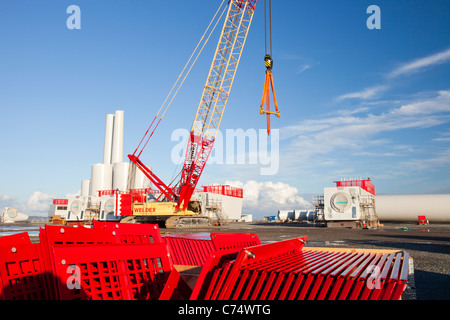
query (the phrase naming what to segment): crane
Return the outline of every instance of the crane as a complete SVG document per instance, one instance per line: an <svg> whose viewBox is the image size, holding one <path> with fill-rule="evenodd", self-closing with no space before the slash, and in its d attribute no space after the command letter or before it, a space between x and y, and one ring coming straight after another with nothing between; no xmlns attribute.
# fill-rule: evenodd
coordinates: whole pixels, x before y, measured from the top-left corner
<svg viewBox="0 0 450 320"><path fill-rule="evenodd" d="M227 11L219 39L193 123L191 128L181 175L179 182L174 186L165 184L152 170L141 161L139 157L142 152L138 147L133 154L127 155L130 160L160 191L164 201L145 203L135 203L129 201L133 207L133 215L135 219L139 216L148 220L159 220L165 222L166 227L176 227L186 225L202 224L209 223L209 218L200 215L198 208L189 207L191 198L206 164L213 147L244 47L254 13L257 0L229 0ZM162 118L155 123L158 125Z"/></svg>

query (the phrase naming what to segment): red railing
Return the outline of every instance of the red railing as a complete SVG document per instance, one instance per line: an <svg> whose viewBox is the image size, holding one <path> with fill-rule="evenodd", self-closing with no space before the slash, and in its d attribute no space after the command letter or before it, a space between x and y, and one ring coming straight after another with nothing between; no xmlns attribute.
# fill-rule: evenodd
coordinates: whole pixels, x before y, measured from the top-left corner
<svg viewBox="0 0 450 320"><path fill-rule="evenodd" d="M68 199L53 199L53 204L56 205L67 205L68 203Z"/></svg>
<svg viewBox="0 0 450 320"><path fill-rule="evenodd" d="M360 187L370 193L374 195L375 195L375 187L370 181L372 180L368 179L364 179L366 180L351 180L337 181L333 181L335 182L337 187L349 187L356 186Z"/></svg>
<svg viewBox="0 0 450 320"><path fill-rule="evenodd" d="M243 189L229 186L230 185L219 185L217 186L203 186L203 191L228 196L234 197L243 198Z"/></svg>

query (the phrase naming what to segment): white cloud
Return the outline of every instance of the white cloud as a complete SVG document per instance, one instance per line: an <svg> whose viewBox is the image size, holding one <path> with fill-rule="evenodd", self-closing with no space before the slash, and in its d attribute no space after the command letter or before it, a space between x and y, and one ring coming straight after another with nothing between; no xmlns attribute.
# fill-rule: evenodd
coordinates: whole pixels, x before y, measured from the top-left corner
<svg viewBox="0 0 450 320"><path fill-rule="evenodd" d="M49 206L54 196L43 193L39 191L35 191L26 201L21 201L13 197L6 195L0 194L0 212L5 207L12 207L17 208L21 212L30 216L47 216Z"/></svg>
<svg viewBox="0 0 450 320"><path fill-rule="evenodd" d="M10 196L2 194L0 194L0 210L3 210L3 207L13 207L15 202L16 202L15 199Z"/></svg>
<svg viewBox="0 0 450 320"><path fill-rule="evenodd" d="M363 110L358 108L354 111L337 112L338 116L329 115L315 120L305 120L297 125L280 128L281 139L287 144L282 151L284 163L280 162L280 169L290 164L292 166L302 164L314 165L313 159L321 155L326 156L328 161L333 156L339 157L353 151L360 154L367 151L372 152L374 145L380 147L390 145L392 150L399 141L395 141L381 137L379 135L407 129L418 128L427 128L450 122L450 90L436 92L432 95L417 101L412 101L378 114L355 112ZM386 150L388 154L392 151Z"/></svg>
<svg viewBox="0 0 450 320"><path fill-rule="evenodd" d="M378 96L378 94L388 89L389 88L385 85L379 85L381 86L376 86L367 88L361 91L350 93L344 94L338 97L337 100L339 101L347 99L362 99L362 100L374 98Z"/></svg>
<svg viewBox="0 0 450 320"><path fill-rule="evenodd" d="M267 215L276 215L279 210L289 210L310 208L311 204L299 195L298 189L282 182L258 182L254 180L250 180L244 183L240 181L226 181L226 184L236 187L243 188L244 195L243 206L243 213L253 214L254 217L260 218Z"/></svg>
<svg viewBox="0 0 450 320"><path fill-rule="evenodd" d="M397 77L401 75L413 73L418 72L427 68L431 66L445 63L450 61L450 48L441 52L422 58L417 59L411 62L406 63L396 68L390 72L387 76L387 78L393 78ZM377 98L379 94L389 89L390 85L385 84L381 85L369 87L357 92L353 92L341 95L336 98L337 101L340 101L348 99L356 99L365 100Z"/></svg>
<svg viewBox="0 0 450 320"><path fill-rule="evenodd" d="M310 59L296 54L282 53L278 55L278 58L282 60L295 61L301 61L301 63L297 68L297 72L295 73L299 74L305 72L305 71L314 67L320 63L316 61L313 61Z"/></svg>
<svg viewBox="0 0 450 320"><path fill-rule="evenodd" d="M301 66L298 69L297 74L299 74L309 69L314 65L311 64L305 64Z"/></svg>
<svg viewBox="0 0 450 320"><path fill-rule="evenodd" d="M39 191L36 191L31 195L27 201L26 205L28 210L31 212L44 212L48 211L49 205L54 196L43 193Z"/></svg>
<svg viewBox="0 0 450 320"><path fill-rule="evenodd" d="M450 90L447 91L441 90L436 97L431 99L427 99L403 105L399 108L391 111L391 115L403 115L407 116L414 115L423 115L436 113L443 112L450 112Z"/></svg>
<svg viewBox="0 0 450 320"><path fill-rule="evenodd" d="M75 193L66 193L65 198L75 197L76 196L80 196L81 194L81 189L80 189Z"/></svg>
<svg viewBox="0 0 450 320"><path fill-rule="evenodd" d="M428 171L440 170L443 167L448 167L450 164L450 150L446 150L430 156L424 159L412 159L408 161L401 162L401 165L406 168L409 173L414 172L427 170Z"/></svg>
<svg viewBox="0 0 450 320"><path fill-rule="evenodd" d="M347 116L351 115L365 112L369 111L369 108L367 107L357 107L359 108L349 110L349 109L338 110L336 113L337 114L340 116Z"/></svg>
<svg viewBox="0 0 450 320"><path fill-rule="evenodd" d="M433 141L447 142L450 141L450 131L446 132L440 133L440 137L433 139Z"/></svg>
<svg viewBox="0 0 450 320"><path fill-rule="evenodd" d="M297 74L299 74L304 72L309 69L310 69L318 65L320 63L318 62L310 62L303 64L299 66L297 70Z"/></svg>
<svg viewBox="0 0 450 320"><path fill-rule="evenodd" d="M426 68L427 67L448 62L450 61L450 49L421 58L415 60L402 65L389 73L387 77L392 78L397 77L401 75L417 72Z"/></svg>

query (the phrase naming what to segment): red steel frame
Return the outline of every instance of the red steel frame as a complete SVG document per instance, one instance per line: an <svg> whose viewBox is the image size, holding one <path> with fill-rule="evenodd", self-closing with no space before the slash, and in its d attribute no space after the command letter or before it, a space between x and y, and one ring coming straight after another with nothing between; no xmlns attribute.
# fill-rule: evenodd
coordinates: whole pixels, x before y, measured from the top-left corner
<svg viewBox="0 0 450 320"><path fill-rule="evenodd" d="M172 189L168 186L153 173L148 167L144 165L138 157L133 154L134 155L128 155L129 158L144 174L167 198L168 200L173 201L176 199L176 196Z"/></svg>
<svg viewBox="0 0 450 320"><path fill-rule="evenodd" d="M196 135L192 132L191 132L186 151L185 159L181 176L179 197L177 200L177 204L176 209L186 210L189 202L208 159L214 144L214 138L203 136L203 137ZM190 156L194 155L194 157Z"/></svg>

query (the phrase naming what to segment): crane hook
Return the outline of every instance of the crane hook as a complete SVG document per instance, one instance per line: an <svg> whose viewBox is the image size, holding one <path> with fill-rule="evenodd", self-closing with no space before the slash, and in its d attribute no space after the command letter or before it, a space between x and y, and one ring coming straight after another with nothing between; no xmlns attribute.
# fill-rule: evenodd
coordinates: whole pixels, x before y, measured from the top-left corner
<svg viewBox="0 0 450 320"><path fill-rule="evenodd" d="M268 54L267 41L267 25L266 0L264 0L264 7L265 41L265 50L266 54L264 58L264 63L267 70L266 71L264 86L263 95L260 107L260 114L266 114L267 120L267 131L270 136L270 115L275 114L279 119L280 115L278 108L278 104L276 98L273 80L272 71L273 66L272 51L272 39L271 6L271 0L269 0L269 11L268 15L269 19L269 47L270 51ZM270 111L270 89L272 91L276 112ZM263 109L264 103L266 101L266 110Z"/></svg>
<svg viewBox="0 0 450 320"><path fill-rule="evenodd" d="M264 59L264 62L267 69L266 72L262 99L260 107L260 114L266 114L267 120L267 131L270 136L270 115L275 114L279 119L280 114L274 88L273 77L271 70L273 66L273 60L269 54L267 54ZM274 104L277 112L270 111L270 93L271 89L273 94ZM263 109L265 102L266 104L266 110Z"/></svg>

